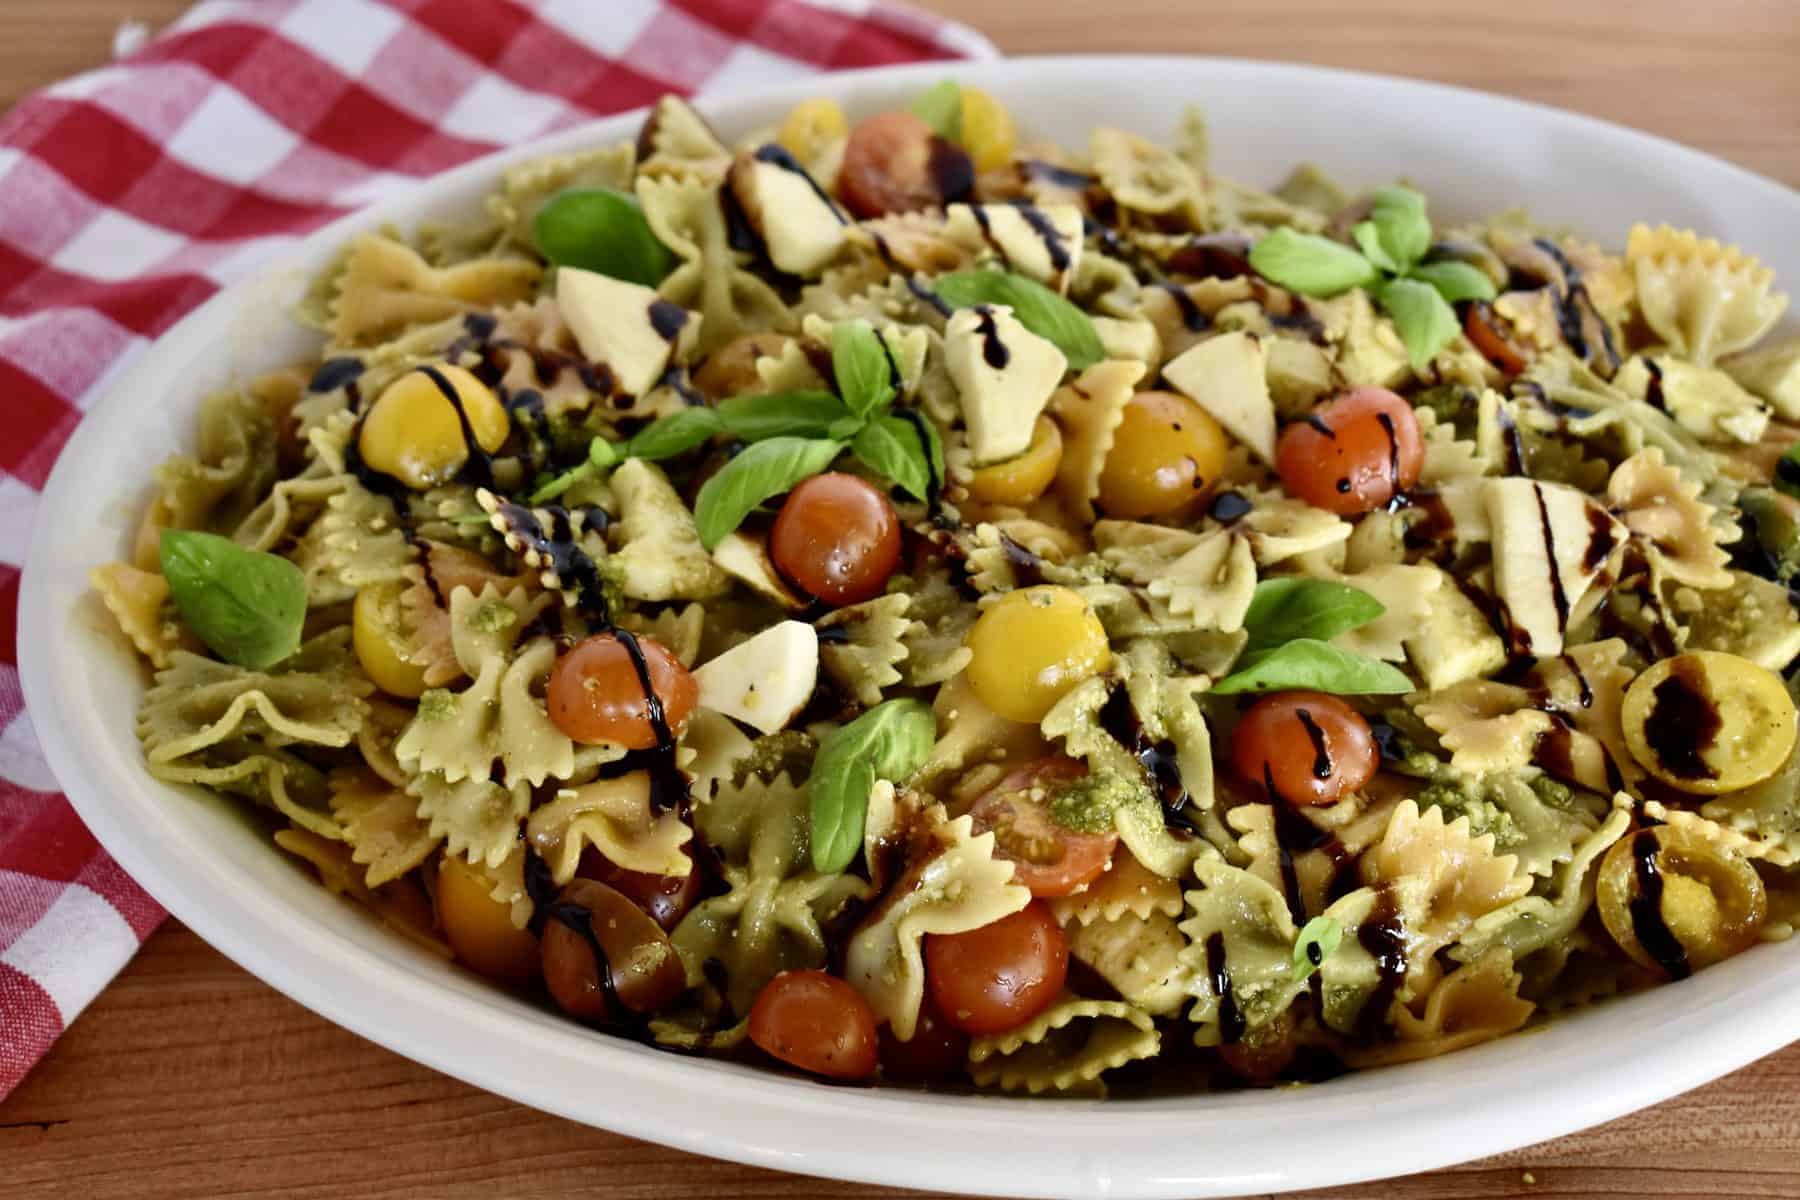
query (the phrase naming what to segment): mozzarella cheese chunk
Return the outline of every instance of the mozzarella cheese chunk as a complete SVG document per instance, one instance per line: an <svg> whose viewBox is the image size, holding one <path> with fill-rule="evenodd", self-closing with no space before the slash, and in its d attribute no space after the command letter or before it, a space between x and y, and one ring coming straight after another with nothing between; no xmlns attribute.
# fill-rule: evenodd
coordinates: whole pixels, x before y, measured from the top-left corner
<svg viewBox="0 0 1800 1200"><path fill-rule="evenodd" d="M1202 341L1167 364L1162 372L1170 384L1202 406L1230 434L1268 464L1275 460L1276 416L1268 385L1266 353L1259 338L1239 330Z"/></svg>
<svg viewBox="0 0 1800 1200"><path fill-rule="evenodd" d="M752 156L738 160L732 171L732 185L746 214L764 238L772 264L778 269L789 274L805 275L817 272L839 253L846 240L846 218L811 177L792 158L765 147Z"/></svg>
<svg viewBox="0 0 1800 1200"><path fill-rule="evenodd" d="M564 266L557 269L556 298L559 309L587 360L607 366L623 391L639 396L652 388L665 371L679 342L696 335L701 316L662 299L654 289L577 268Z"/></svg>
<svg viewBox="0 0 1800 1200"><path fill-rule="evenodd" d="M1154 369L1161 362L1162 346L1160 335L1155 324L1142 318L1127 319L1093 317L1092 322L1099 337L1107 359L1141 362Z"/></svg>
<svg viewBox="0 0 1800 1200"><path fill-rule="evenodd" d="M1064 293L1076 271L1085 239L1081 209L1073 204L1053 204L1041 206L1006 204L979 205L953 204L946 212L947 230L955 240L971 244L987 243L1011 270Z"/></svg>
<svg viewBox="0 0 1800 1200"><path fill-rule="evenodd" d="M773 568L764 542L739 531L731 532L717 544L712 552L713 561L724 571L787 610L798 611L806 606L806 601L788 588Z"/></svg>
<svg viewBox="0 0 1800 1200"><path fill-rule="evenodd" d="M811 624L789 619L720 654L694 671L700 706L737 719L766 734L783 729L808 702L816 686L819 661L818 635Z"/></svg>
<svg viewBox="0 0 1800 1200"><path fill-rule="evenodd" d="M1580 602L1616 548L1623 545L1629 532L1599 504L1574 487L1518 477L1483 480L1484 503L1492 533L1495 593L1503 604L1514 652L1542 657L1561 653L1565 632Z"/></svg>
<svg viewBox="0 0 1800 1200"><path fill-rule="evenodd" d="M1463 681L1488 675L1505 665L1507 658L1505 642L1493 631L1479 607L1456 586L1438 587L1426 609L1424 621L1413 635L1405 639L1405 649L1431 691L1441 690Z"/></svg>
<svg viewBox="0 0 1800 1200"><path fill-rule="evenodd" d="M1067 370L1067 359L1053 343L1030 332L1012 316L1009 306L985 305L956 311L945 324L945 364L958 390L975 466L1016 457L1028 448L1036 418L1041 414Z"/></svg>

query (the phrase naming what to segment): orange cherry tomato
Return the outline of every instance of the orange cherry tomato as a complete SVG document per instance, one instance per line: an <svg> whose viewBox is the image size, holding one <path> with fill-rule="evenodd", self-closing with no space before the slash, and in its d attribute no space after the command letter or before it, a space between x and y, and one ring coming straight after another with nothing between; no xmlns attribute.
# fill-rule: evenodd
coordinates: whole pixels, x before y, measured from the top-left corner
<svg viewBox="0 0 1800 1200"><path fill-rule="evenodd" d="M965 1072L970 1036L947 1023L928 995L923 998L912 1039L904 1042L897 1039L887 1025L880 1029L880 1059L884 1076L899 1082L925 1083L940 1082L960 1077Z"/></svg>
<svg viewBox="0 0 1800 1200"><path fill-rule="evenodd" d="M698 899L701 886L701 876L699 870L690 870L686 876L663 876L628 870L615 864L597 849L591 846L583 851L577 870L577 876L604 883L623 894L667 931L672 931ZM691 850L685 852L692 859Z"/></svg>
<svg viewBox="0 0 1800 1200"><path fill-rule="evenodd" d="M889 499L875 486L854 475L832 471L806 480L793 489L777 514L770 536L768 552L780 573L805 592L831 605L853 604L880 596L902 557L899 519Z"/></svg>
<svg viewBox="0 0 1800 1200"><path fill-rule="evenodd" d="M648 749L657 745L657 733L650 718L649 698L637 665L620 634L608 633L590 636L562 654L551 669L546 695L548 715L553 723L570 738L584 744L614 743L630 749ZM697 701L698 687L693 678L669 650L653 638L637 636L636 643L669 734L680 736Z"/></svg>
<svg viewBox="0 0 1800 1200"><path fill-rule="evenodd" d="M1276 466L1287 492L1312 505L1344 516L1371 511L1417 483L1423 465L1424 447L1416 416L1410 405L1394 392L1378 387L1362 387L1343 394L1318 406L1309 416L1286 427L1279 437Z"/></svg>
<svg viewBox="0 0 1800 1200"><path fill-rule="evenodd" d="M1275 796L1293 806L1326 806L1365 786L1375 774L1380 756L1368 722L1342 699L1323 693L1298 691L1279 693L1260 699L1243 715L1232 735L1232 763L1241 776L1271 788Z"/></svg>
<svg viewBox="0 0 1800 1200"><path fill-rule="evenodd" d="M964 150L934 134L927 123L914 114L896 111L877 114L858 123L849 136L837 182L839 196L858 217L868 219L887 214L943 206L968 197L974 185L974 168Z"/></svg>
<svg viewBox="0 0 1800 1200"><path fill-rule="evenodd" d="M874 1074L878 1064L878 1039L875 1015L859 992L848 983L821 970L786 971L765 985L755 1000L749 1018L748 1037L771 1057L811 1073L837 1079L862 1080Z"/></svg>
<svg viewBox="0 0 1800 1200"><path fill-rule="evenodd" d="M1226 464L1229 439L1217 421L1197 403L1183 394L1164 391L1137 392L1126 406L1100 474L1098 505L1108 516L1132 521L1169 515L1201 498L1215 484Z"/></svg>
<svg viewBox="0 0 1800 1200"><path fill-rule="evenodd" d="M1512 340L1505 320L1497 314L1488 302L1477 301L1470 304L1464 324L1464 332L1473 346L1489 361L1509 376L1521 374L1528 366L1524 353Z"/></svg>
<svg viewBox="0 0 1800 1200"><path fill-rule="evenodd" d="M1069 953L1066 937L1045 903L1036 899L1020 911L969 932L926 936L924 951L930 995L945 1020L960 1031L977 1036L1002 1032L1020 1026L1048 1008L1060 992L1067 977Z"/></svg>
<svg viewBox="0 0 1800 1200"><path fill-rule="evenodd" d="M975 833L995 832L994 856L1014 862L1014 881L1030 889L1035 897L1065 897L1104 873L1119 838L1116 833L1082 833L1058 823L1050 816L1050 803L1059 788L1087 775L1085 764L1064 756L1051 756L1035 761L1008 774L976 802L970 812Z"/></svg>

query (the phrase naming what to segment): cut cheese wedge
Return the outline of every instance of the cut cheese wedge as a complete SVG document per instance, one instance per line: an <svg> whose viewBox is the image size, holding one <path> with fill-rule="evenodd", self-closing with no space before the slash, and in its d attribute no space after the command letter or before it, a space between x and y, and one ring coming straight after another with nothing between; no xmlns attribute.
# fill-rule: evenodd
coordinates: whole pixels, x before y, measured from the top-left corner
<svg viewBox="0 0 1800 1200"><path fill-rule="evenodd" d="M1501 602L1513 653L1540 657L1561 654L1566 629L1591 586L1629 533L1604 507L1573 487L1518 477L1483 480L1483 498L1492 537L1495 593Z"/></svg>
<svg viewBox="0 0 1800 1200"><path fill-rule="evenodd" d="M1223 428L1266 463L1274 462L1276 437L1276 415L1268 384L1266 354L1259 338L1240 330L1204 340L1167 363L1162 373L1170 384L1200 404Z"/></svg>
<svg viewBox="0 0 1800 1200"><path fill-rule="evenodd" d="M710 660L693 672L698 688L698 705L740 720L765 734L783 729L804 707L815 689L819 663L819 645L816 630L806 623L789 619L767 629Z"/></svg>

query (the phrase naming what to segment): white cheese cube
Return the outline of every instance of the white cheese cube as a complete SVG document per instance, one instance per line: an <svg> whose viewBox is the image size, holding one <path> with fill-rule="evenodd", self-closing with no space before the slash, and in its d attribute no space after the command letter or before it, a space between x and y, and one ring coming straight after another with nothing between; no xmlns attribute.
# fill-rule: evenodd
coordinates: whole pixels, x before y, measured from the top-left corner
<svg viewBox="0 0 1800 1200"><path fill-rule="evenodd" d="M1518 477L1483 480L1484 502L1492 532L1495 593L1504 605L1514 652L1541 657L1560 654L1571 615L1615 548L1623 545L1628 531L1600 505L1573 487Z"/></svg>
<svg viewBox="0 0 1800 1200"><path fill-rule="evenodd" d="M806 601L794 593L781 579L773 567L764 542L739 530L726 535L712 550L713 560L718 567L787 610L798 611L806 606Z"/></svg>
<svg viewBox="0 0 1800 1200"><path fill-rule="evenodd" d="M730 184L749 221L763 236L772 263L779 271L804 276L818 271L840 252L846 239L847 220L837 206L796 161L777 146L770 145L737 160L732 169Z"/></svg>
<svg viewBox="0 0 1800 1200"><path fill-rule="evenodd" d="M557 269L556 294L557 306L586 358L607 367L624 391L637 396L649 391L665 371L680 340L696 336L701 316L663 299L654 289L582 269L564 266Z"/></svg>
<svg viewBox="0 0 1800 1200"><path fill-rule="evenodd" d="M1000 256L1010 270L1064 293L1077 268L1084 241L1082 211L1075 204L1026 205L1004 204L978 205L954 204L946 212L947 229L955 240L971 244L984 242Z"/></svg>
<svg viewBox="0 0 1800 1200"><path fill-rule="evenodd" d="M1067 359L1053 343L1030 332L1012 316L1009 306L985 305L956 311L947 322L945 332L945 363L959 394L975 466L1016 457L1029 447L1034 424L1067 371Z"/></svg>
<svg viewBox="0 0 1800 1200"><path fill-rule="evenodd" d="M1266 354L1259 338L1239 330L1202 341L1167 364L1162 372L1170 384L1199 403L1222 427L1266 463L1274 463L1277 419L1267 380Z"/></svg>
<svg viewBox="0 0 1800 1200"><path fill-rule="evenodd" d="M818 638L814 627L804 622L789 620L762 631L741 644L722 653L694 671L699 706L736 718L765 734L783 729L806 705L816 685L819 662Z"/></svg>

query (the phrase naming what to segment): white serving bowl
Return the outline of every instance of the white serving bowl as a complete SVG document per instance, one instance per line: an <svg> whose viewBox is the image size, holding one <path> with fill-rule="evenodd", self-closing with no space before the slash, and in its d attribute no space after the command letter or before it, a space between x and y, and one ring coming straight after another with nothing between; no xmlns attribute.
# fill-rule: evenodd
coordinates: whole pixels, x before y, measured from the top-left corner
<svg viewBox="0 0 1800 1200"><path fill-rule="evenodd" d="M44 493L23 587L19 654L31 714L53 769L86 822L121 864L180 919L268 984L368 1039L481 1087L582 1122L713 1156L846 1179L998 1195L1125 1197L1213 1196L1334 1184L1433 1168L1575 1131L1714 1079L1800 1036L1800 944L1762 946L1686 981L1560 1019L1545 1028L1427 1062L1351 1075L1316 1087L1120 1102L1054 1101L835 1087L737 1065L681 1057L590 1032L430 956L327 893L236 812L233 802L157 783L143 771L133 718L146 679L86 587L88 568L124 553L158 461L192 443L195 405L208 390L311 353L316 340L284 318L306 281L353 232L471 209L510 162L633 136L637 114L602 121L470 164L316 233L258 278L227 290L190 315L117 379L69 443ZM1427 190L1440 220L1525 205L1537 216L1617 246L1634 219L1693 227L1760 253L1790 285L1800 283L1800 194L1728 164L1639 133L1557 111L1452 88L1315 68L1208 59L1068 57L854 72L701 107L729 137L773 124L795 100L832 94L855 115L897 105L948 73L994 92L1032 134L1078 147L1100 122L1166 138L1186 103L1200 103L1212 123L1216 163L1230 175L1271 186L1298 160L1316 161L1355 187L1407 178Z"/></svg>

